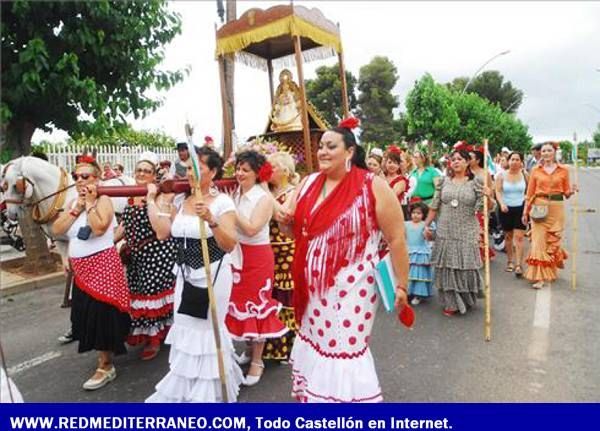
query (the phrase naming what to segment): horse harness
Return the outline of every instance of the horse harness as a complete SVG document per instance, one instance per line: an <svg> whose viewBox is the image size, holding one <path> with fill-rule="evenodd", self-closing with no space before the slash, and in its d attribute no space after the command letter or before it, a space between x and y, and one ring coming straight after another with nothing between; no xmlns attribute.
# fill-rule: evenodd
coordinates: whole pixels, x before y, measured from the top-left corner
<svg viewBox="0 0 600 431"><path fill-rule="evenodd" d="M58 190L32 203L28 203L25 205L33 207L32 212L32 220L38 224L45 224L56 218L64 205L67 194L67 190L75 186L75 184L68 185L68 174L64 168L60 167L61 176L59 183ZM5 200L6 203L21 205L25 203L25 195L28 182L33 189L36 185L27 177L20 175L15 183L15 187L18 193L24 197L20 200L10 199ZM52 197L54 197L49 210L44 216L38 204ZM8 168L13 163L9 163L3 168L2 177L6 175Z"/></svg>

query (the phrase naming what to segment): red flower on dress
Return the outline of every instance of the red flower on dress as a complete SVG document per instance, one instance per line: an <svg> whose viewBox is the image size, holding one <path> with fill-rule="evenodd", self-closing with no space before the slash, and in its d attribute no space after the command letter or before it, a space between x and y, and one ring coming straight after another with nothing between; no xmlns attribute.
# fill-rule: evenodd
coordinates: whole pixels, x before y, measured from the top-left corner
<svg viewBox="0 0 600 431"><path fill-rule="evenodd" d="M272 176L273 172L273 168L271 164L269 162L265 162L261 167L259 170L258 175L259 182L265 182L270 180Z"/></svg>
<svg viewBox="0 0 600 431"><path fill-rule="evenodd" d="M360 120L354 117L349 117L339 122L338 127L343 128L345 128L351 130L359 126L360 124Z"/></svg>

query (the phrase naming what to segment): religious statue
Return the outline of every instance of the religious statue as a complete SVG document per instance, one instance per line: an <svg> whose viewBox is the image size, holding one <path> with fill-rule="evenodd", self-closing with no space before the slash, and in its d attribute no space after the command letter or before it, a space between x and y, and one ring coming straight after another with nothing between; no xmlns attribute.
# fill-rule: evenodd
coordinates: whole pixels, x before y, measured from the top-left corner
<svg viewBox="0 0 600 431"><path fill-rule="evenodd" d="M276 91L273 105L270 117L271 121L271 131L278 132L297 131L302 130L301 103L300 90L298 86L292 79L292 75L289 70L285 69L279 75L280 83Z"/></svg>

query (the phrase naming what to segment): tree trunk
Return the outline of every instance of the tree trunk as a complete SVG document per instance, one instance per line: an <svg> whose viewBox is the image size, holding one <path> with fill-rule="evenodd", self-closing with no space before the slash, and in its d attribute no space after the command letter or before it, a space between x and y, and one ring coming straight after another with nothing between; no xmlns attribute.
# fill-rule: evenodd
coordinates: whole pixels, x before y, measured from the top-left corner
<svg viewBox="0 0 600 431"><path fill-rule="evenodd" d="M34 124L26 120L21 121L11 121L6 128L6 135L5 148L2 150L8 152L11 159L31 153L31 139L36 128Z"/></svg>
<svg viewBox="0 0 600 431"><path fill-rule="evenodd" d="M27 273L42 274L55 271L55 264L49 251L46 238L38 225L33 221L30 208L28 208L20 214L19 223L25 246L26 259L23 271Z"/></svg>

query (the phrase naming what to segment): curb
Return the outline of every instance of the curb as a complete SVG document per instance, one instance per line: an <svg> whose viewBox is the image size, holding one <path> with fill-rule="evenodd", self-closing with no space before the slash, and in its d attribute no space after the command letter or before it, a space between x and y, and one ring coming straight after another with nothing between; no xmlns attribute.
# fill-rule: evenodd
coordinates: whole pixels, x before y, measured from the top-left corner
<svg viewBox="0 0 600 431"><path fill-rule="evenodd" d="M0 298L4 298L38 289L49 287L58 283L62 283L64 285L66 282L66 275L62 272L58 272L50 274L40 276L30 280L26 280L8 284L2 286L0 290Z"/></svg>

